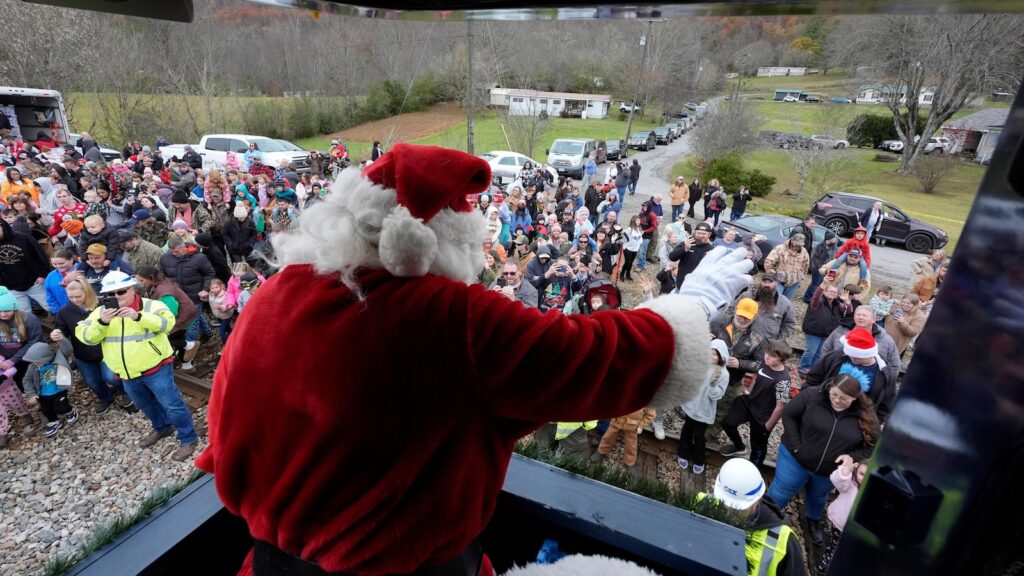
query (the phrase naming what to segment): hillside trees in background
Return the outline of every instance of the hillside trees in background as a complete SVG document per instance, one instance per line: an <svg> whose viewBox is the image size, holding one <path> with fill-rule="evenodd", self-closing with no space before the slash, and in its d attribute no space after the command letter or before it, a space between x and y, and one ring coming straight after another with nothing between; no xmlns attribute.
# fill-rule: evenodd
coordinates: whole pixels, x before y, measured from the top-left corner
<svg viewBox="0 0 1024 576"><path fill-rule="evenodd" d="M910 174L921 156L930 136L967 103L988 91L1016 91L1024 64L1024 19L1018 16L985 14L954 16L909 16L895 15L849 18L831 37L837 48L833 48L833 56L848 66L866 65L875 82L887 88L892 95L886 103L893 116L894 128L905 146L898 172ZM917 96L926 88L934 90L933 101L923 106Z"/></svg>

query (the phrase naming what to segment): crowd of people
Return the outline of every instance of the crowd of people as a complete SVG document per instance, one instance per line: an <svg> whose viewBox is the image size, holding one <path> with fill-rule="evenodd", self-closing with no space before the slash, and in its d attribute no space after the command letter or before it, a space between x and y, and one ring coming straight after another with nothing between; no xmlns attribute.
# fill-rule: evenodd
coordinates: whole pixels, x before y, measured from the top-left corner
<svg viewBox="0 0 1024 576"><path fill-rule="evenodd" d="M821 243L814 243L815 218L809 216L783 244L762 255L760 235L741 237L736 230L715 230L728 198L720 182L677 179L666 193L672 207L667 216L662 193L647 194L637 214L622 215L624 197L638 193L639 161L615 166L603 182L590 173L581 183L567 178L556 181L541 167L526 166L506 188L494 186L469 198L486 219L485 262L477 281L526 306L548 311L590 314L622 306L620 287L638 280L645 298L676 291L714 247L744 248L752 261L763 261L765 272L728 306L711 319L708 381L696 398L676 409L683 419L677 462L683 472L703 474L708 441L720 443L723 456L745 455L757 467L765 462L771 430L783 425L775 478L765 494L774 515L801 489L807 489L805 509L814 542L833 548L845 518L841 510L823 512L834 486L845 495L856 482L895 400L901 362L922 327L947 270L947 258L940 250L913 263L914 289L896 300L891 287L878 287L870 301L872 210L844 244L829 231ZM152 428L138 443L146 448L176 433L176 461L192 457L197 438L193 420L174 382L175 361L187 371L216 328L222 346L255 290L273 273L271 237L292 231L301 215L331 192L328 178L348 156L338 142L324 158L311 158L312 171L299 174L293 165L266 166L256 148L220 167L204 167L202 158L189 148L183 157L162 158L159 148L127 144L119 161L97 159L95 142L83 135L83 150L4 139L8 159L0 192L3 216L0 228L0 448L14 430L32 425L31 407L38 405L43 418L42 435L50 438L81 417L68 396L73 368L96 397L96 415L106 414L112 406L145 413ZM571 453L603 460L623 436L626 466L635 471L638 435L648 424L663 439L665 415L646 409L606 422L557 422L537 432L537 438ZM801 325L806 347L799 358L787 342L797 329L793 300L802 286L807 310ZM732 195L731 220L744 215L751 193L743 186ZM52 315L54 328L45 334L36 315ZM702 202L706 220L695 220L694 206ZM853 497L841 497L832 507L850 507ZM384 152L376 142L371 163ZM738 428L748 426L746 442Z"/></svg>

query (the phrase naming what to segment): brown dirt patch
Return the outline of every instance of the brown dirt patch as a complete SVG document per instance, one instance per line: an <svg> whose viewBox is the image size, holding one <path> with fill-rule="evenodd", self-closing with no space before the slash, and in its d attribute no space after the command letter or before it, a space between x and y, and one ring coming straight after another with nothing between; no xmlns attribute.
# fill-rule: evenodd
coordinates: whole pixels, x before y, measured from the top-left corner
<svg viewBox="0 0 1024 576"><path fill-rule="evenodd" d="M370 142L375 140L386 141L407 141L432 135L465 121L467 113L455 103L446 102L437 104L424 112L406 113L386 119L368 123L345 130L333 136L339 136L343 141Z"/></svg>

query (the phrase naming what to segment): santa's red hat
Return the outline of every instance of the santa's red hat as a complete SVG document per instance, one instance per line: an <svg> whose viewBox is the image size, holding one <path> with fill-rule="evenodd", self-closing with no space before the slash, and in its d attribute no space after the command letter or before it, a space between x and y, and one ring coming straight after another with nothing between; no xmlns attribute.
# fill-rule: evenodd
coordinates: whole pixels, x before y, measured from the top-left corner
<svg viewBox="0 0 1024 576"><path fill-rule="evenodd" d="M272 239L280 265L312 264L319 274L341 273L342 280L351 287L355 286L354 272L361 268L383 268L397 277L414 277L435 274L468 283L472 282L484 265L480 246L487 234L486 220L481 212L472 208L466 195L484 192L490 185L490 168L484 160L456 150L399 143L364 170L346 169L339 174L324 201L304 212L297 228L286 234L275 234Z"/></svg>
<svg viewBox="0 0 1024 576"><path fill-rule="evenodd" d="M396 205L383 220L378 241L380 263L392 274L403 277L423 276L428 272L439 251L436 231L428 224L445 209L456 214L476 215L466 196L467 192L478 192L487 188L491 180L490 168L486 161L465 153L445 148L399 143L362 172L363 178L395 194Z"/></svg>
<svg viewBox="0 0 1024 576"><path fill-rule="evenodd" d="M873 358L878 355L878 347L871 333L863 328L856 327L847 334L844 339L844 354L851 358L856 358L860 359Z"/></svg>

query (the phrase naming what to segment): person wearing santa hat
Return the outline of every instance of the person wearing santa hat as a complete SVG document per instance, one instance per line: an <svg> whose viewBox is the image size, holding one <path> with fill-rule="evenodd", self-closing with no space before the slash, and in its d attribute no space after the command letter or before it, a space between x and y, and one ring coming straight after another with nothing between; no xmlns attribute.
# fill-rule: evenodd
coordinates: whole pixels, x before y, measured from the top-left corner
<svg viewBox="0 0 1024 576"><path fill-rule="evenodd" d="M466 200L467 193L484 188L492 177L487 162L462 152L400 143L363 171L343 170L325 201L304 213L295 232L274 237L275 251L284 267L254 295L224 351L209 404L209 446L195 465L215 475L219 495L228 510L246 520L256 543L240 574L327 573L370 573L492 574L477 540L493 513L516 440L548 422L606 419L648 406L664 409L687 402L701 387L708 371L708 316L748 283L745 250L710 252L677 294L649 300L634 310L572 316L528 308L473 282L482 265L486 221Z"/></svg>
<svg viewBox="0 0 1024 576"><path fill-rule="evenodd" d="M891 381L886 372L886 362L879 353L879 348L871 332L861 327L856 327L840 338L843 350L828 354L811 367L805 379L805 386L815 386L834 376L847 374L855 377L860 384L862 390L875 404L879 419L884 423L892 410L896 397L895 381Z"/></svg>

